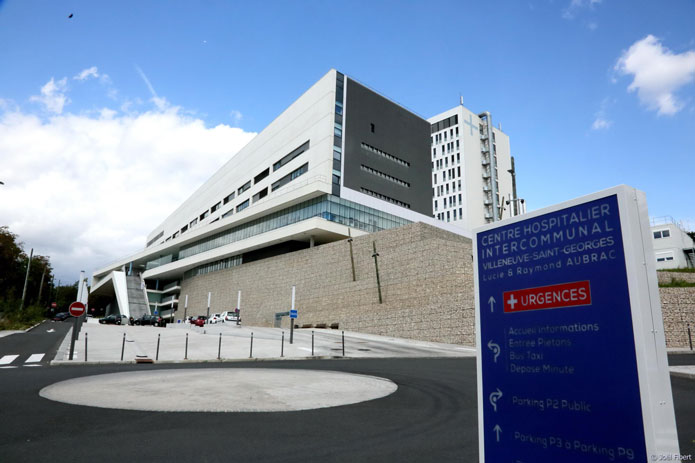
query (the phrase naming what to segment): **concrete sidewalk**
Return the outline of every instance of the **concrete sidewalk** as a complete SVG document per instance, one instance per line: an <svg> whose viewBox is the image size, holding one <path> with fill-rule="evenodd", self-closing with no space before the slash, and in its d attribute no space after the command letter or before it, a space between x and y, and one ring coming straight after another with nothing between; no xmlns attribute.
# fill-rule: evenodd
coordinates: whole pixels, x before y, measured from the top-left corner
<svg viewBox="0 0 695 463"><path fill-rule="evenodd" d="M362 358L407 357L475 357L475 349L463 346L419 341L344 331L345 346L343 355L342 331L327 329L298 329L294 331L294 343L289 343L290 334L288 330L284 330L275 328L238 326L232 323L219 323L201 328L187 324L170 325L166 328L146 326L128 326L100 325L96 320L90 319L83 325L79 338L76 342L72 361L68 360L71 336L71 330L62 343L52 364L85 364L85 346L87 350L86 363L133 363L139 361L172 362L277 359L331 358L338 357ZM253 332L253 347L251 347L251 336ZM314 345L312 354L312 331Z"/></svg>

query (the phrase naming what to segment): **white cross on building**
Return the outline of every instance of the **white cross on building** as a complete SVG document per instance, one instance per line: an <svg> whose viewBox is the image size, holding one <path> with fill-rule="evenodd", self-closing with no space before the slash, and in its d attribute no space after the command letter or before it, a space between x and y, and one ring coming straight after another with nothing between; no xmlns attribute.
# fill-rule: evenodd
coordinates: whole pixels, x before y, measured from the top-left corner
<svg viewBox="0 0 695 463"><path fill-rule="evenodd" d="M507 302L513 311L515 307L515 304L519 301L514 297L513 293L508 300Z"/></svg>

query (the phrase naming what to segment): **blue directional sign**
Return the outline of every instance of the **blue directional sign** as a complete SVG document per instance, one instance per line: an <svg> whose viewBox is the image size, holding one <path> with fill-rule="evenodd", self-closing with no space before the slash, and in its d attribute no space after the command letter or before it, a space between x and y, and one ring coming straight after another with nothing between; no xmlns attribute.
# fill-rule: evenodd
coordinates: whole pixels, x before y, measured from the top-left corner
<svg viewBox="0 0 695 463"><path fill-rule="evenodd" d="M482 376L481 452L486 462L523 463L559 462L648 462L627 272L618 197L613 194L552 212L478 232L475 237L479 312L480 372Z"/></svg>
<svg viewBox="0 0 695 463"><path fill-rule="evenodd" d="M296 319L297 317L297 310L293 309L291 310L290 311L290 318L292 319Z"/></svg>

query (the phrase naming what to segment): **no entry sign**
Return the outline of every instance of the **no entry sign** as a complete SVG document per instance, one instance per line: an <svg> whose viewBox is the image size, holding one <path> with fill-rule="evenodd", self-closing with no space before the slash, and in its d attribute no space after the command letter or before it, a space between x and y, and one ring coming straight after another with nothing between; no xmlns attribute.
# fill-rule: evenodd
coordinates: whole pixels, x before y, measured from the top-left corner
<svg viewBox="0 0 695 463"><path fill-rule="evenodd" d="M477 229L474 238L477 295L478 401L481 462L549 463L562 462L644 462L679 453L652 245L644 194L632 188L623 186Z"/></svg>
<svg viewBox="0 0 695 463"><path fill-rule="evenodd" d="M84 314L86 309L84 304L80 302L73 302L69 307L69 312L72 316L77 317L78 317Z"/></svg>

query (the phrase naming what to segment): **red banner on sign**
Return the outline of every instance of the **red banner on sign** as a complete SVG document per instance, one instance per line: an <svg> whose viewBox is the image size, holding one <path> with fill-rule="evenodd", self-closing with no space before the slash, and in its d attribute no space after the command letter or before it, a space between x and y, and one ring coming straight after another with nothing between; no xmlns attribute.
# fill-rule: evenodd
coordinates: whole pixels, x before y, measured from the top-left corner
<svg viewBox="0 0 695 463"><path fill-rule="evenodd" d="M591 305L591 294L589 281L581 281L577 282L567 283L540 287L503 292L504 304L504 312L506 313L577 306Z"/></svg>

